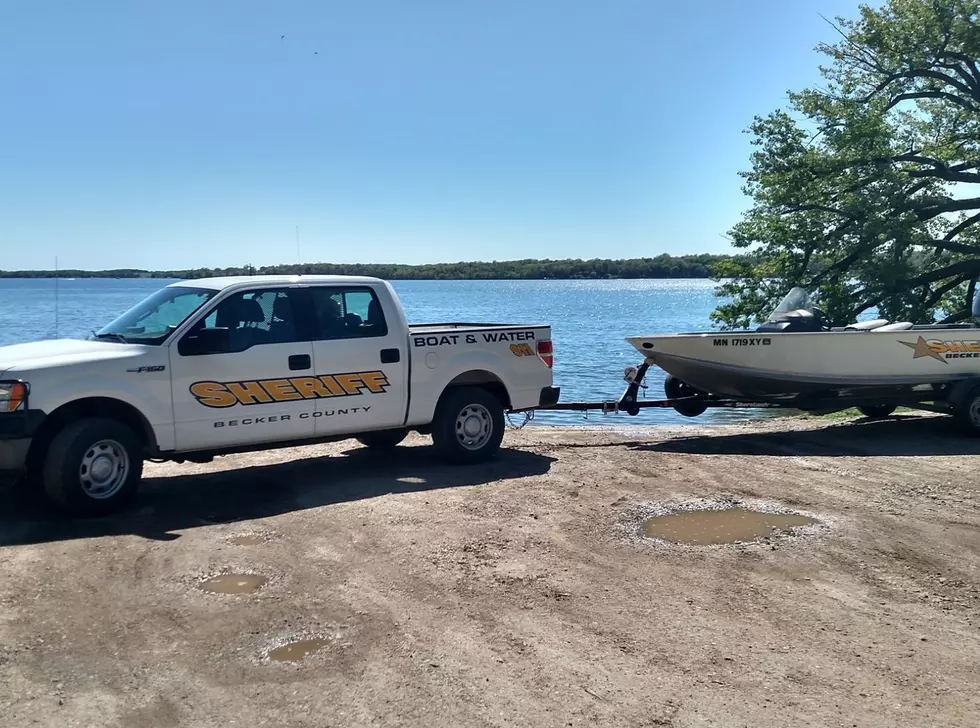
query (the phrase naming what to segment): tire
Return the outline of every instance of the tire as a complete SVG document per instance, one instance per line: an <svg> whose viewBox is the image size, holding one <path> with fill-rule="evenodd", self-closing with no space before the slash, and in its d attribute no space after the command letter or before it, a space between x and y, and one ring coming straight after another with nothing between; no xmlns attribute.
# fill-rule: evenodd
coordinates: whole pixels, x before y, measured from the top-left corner
<svg viewBox="0 0 980 728"><path fill-rule="evenodd" d="M700 394L699 392L672 375L667 375L664 382L664 389L666 397L671 400L694 396ZM704 413L708 406L702 402L686 402L673 405L673 409L680 414L686 417L696 417Z"/></svg>
<svg viewBox="0 0 980 728"><path fill-rule="evenodd" d="M980 436L980 386L970 390L953 402L953 415L965 433L975 436Z"/></svg>
<svg viewBox="0 0 980 728"><path fill-rule="evenodd" d="M894 413L897 407L894 405L881 404L879 405L874 405L858 406L857 409L861 414L870 419L883 419L888 417Z"/></svg>
<svg viewBox="0 0 980 728"><path fill-rule="evenodd" d="M57 433L48 447L41 474L44 491L49 502L59 509L72 515L86 517L104 515L118 510L135 495L142 474L143 454L140 441L130 428L117 420L104 418L85 418L70 423Z"/></svg>
<svg viewBox="0 0 980 728"><path fill-rule="evenodd" d="M380 450L389 450L394 448L402 442L407 436L409 431L403 428L365 433L354 438L363 445L368 448Z"/></svg>
<svg viewBox="0 0 980 728"><path fill-rule="evenodd" d="M488 391L478 387L459 387L447 390L437 407L432 427L432 438L437 455L443 460L458 464L473 464L483 462L493 457L499 449L504 433L504 413L503 406L499 399Z"/></svg>

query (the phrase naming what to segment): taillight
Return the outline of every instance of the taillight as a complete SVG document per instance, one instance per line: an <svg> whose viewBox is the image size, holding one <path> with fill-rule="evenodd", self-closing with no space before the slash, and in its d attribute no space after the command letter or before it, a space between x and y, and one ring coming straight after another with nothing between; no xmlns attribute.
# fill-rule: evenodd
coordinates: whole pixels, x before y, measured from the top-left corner
<svg viewBox="0 0 980 728"><path fill-rule="evenodd" d="M546 365L550 368L552 368L554 359L553 350L553 342L549 340L547 341L537 341L537 354Z"/></svg>

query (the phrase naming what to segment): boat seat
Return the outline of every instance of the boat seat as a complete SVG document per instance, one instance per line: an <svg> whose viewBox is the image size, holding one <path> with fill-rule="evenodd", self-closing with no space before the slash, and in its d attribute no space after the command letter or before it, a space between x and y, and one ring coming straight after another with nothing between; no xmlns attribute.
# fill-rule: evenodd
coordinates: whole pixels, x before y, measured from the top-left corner
<svg viewBox="0 0 980 728"><path fill-rule="evenodd" d="M913 328L913 322L897 322L875 328L873 331L878 332L890 332L908 330Z"/></svg>
<svg viewBox="0 0 980 728"><path fill-rule="evenodd" d="M874 330L889 324L889 321L884 319L877 319L875 320L865 321L852 324L844 328L847 330L854 330L863 331Z"/></svg>

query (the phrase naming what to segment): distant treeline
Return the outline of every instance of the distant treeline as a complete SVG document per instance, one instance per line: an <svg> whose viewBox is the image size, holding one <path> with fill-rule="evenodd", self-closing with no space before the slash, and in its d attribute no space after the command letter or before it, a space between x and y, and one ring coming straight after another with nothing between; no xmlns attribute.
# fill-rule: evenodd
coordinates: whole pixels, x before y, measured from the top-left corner
<svg viewBox="0 0 980 728"><path fill-rule="evenodd" d="M295 264L257 267L202 268L183 270L151 271L136 269L117 269L98 271L70 270L50 271L0 271L0 278L166 278L191 279L215 276L277 274L328 274L372 276L390 280L468 280L491 279L573 279L708 278L713 275L715 266L731 256L705 254L676 256L663 254L656 257L620 260L600 259L567 259L563 260L537 259L491 262L466 262L419 265L385 264L337 264L325 263Z"/></svg>

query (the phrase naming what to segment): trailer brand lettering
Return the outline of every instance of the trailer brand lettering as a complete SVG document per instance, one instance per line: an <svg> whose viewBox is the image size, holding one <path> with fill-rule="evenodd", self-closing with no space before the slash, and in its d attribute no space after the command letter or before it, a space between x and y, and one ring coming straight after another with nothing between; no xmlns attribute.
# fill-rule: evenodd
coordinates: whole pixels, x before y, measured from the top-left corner
<svg viewBox="0 0 980 728"><path fill-rule="evenodd" d="M416 336L412 339L415 347L432 347L450 345L454 345L459 343L459 335L445 335L437 336L434 335L430 336Z"/></svg>
<svg viewBox="0 0 980 728"><path fill-rule="evenodd" d="M488 343L500 342L531 341L535 340L534 332L528 331L522 331L520 332L492 332L483 334L484 341Z"/></svg>
<svg viewBox="0 0 980 728"><path fill-rule="evenodd" d="M312 377L280 378L231 382L202 381L190 385L190 391L200 404L213 408L224 408L239 405L264 404L297 400L335 397L356 396L367 393L384 394L391 385L383 371L373 371L342 373Z"/></svg>
<svg viewBox="0 0 980 728"><path fill-rule="evenodd" d="M948 359L980 358L980 341L974 340L948 340L932 339L926 340L920 335L915 342L900 341L899 343L913 350L913 359L928 357L946 363Z"/></svg>
<svg viewBox="0 0 980 728"><path fill-rule="evenodd" d="M726 337L724 338L717 338L713 339L713 346L771 346L771 338L751 337Z"/></svg>

